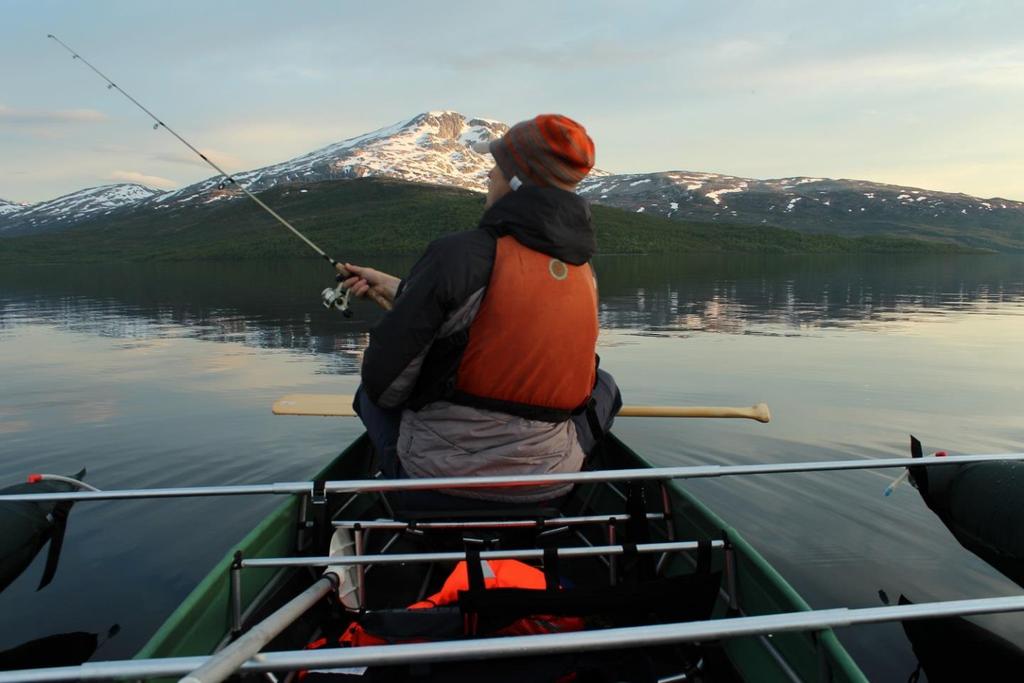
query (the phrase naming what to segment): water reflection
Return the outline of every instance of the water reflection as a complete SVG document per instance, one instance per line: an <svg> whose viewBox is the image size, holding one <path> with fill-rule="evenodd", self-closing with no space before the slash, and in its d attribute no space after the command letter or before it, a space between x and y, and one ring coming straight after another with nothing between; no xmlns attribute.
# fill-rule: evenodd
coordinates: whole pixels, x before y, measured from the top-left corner
<svg viewBox="0 0 1024 683"><path fill-rule="evenodd" d="M693 332L779 336L815 334L821 328L888 328L955 313L981 313L1024 300L1024 258L1008 256L932 257L642 257L607 256L596 260L601 288L601 327L646 336L684 336ZM320 356L324 373L347 374L356 373L369 327L381 314L364 302L350 321L318 305L317 293L325 282L320 262L297 261L270 263L200 263L104 266L65 266L57 272L42 268L8 269L0 275L0 337L13 326L29 324L55 325L61 329L129 340L148 340L181 336ZM374 264L396 273L406 272L412 260L389 258Z"/></svg>
<svg viewBox="0 0 1024 683"><path fill-rule="evenodd" d="M650 257L638 263L625 258L598 263L602 289L602 323L607 328L622 328L657 334L700 331L730 334L803 335L822 327L888 327L955 312L985 312L1008 302L1020 301L1024 295L1024 259L1017 257L921 258L813 258L799 257L768 259L733 257L673 259Z"/></svg>
<svg viewBox="0 0 1024 683"><path fill-rule="evenodd" d="M619 420L614 431L655 464L777 462L903 455L908 431L952 453L1024 450L1024 427L1018 410L1024 391L1024 258L1017 256L897 258L697 257L603 257L595 263L601 284L602 364L617 375L630 403L724 405L769 401L775 419L768 426L735 421ZM319 306L319 293L331 280L321 261L268 263L201 263L2 269L0 282L0 483L15 482L31 471L73 472L87 465L94 482L105 488L296 480L308 475L361 431L357 422L270 417L269 404L285 392L351 393L369 328L380 312L363 303L351 321ZM995 595L1020 590L958 545L908 486L883 498L891 474L864 472L695 481L686 486L734 526L816 607L876 606L878 588L924 600ZM113 622L124 624L123 634L105 646L100 658L130 657L230 546L279 500L239 500L228 506L207 498L185 504L141 502L98 504L77 510L54 584L35 593L42 566L32 567L0 597L0 651L52 633L101 633ZM905 678L914 661L899 626L841 630L840 636L873 681ZM1001 617L988 620L1004 636L1024 643L1024 620ZM372 264L401 274L411 261L391 258Z"/></svg>

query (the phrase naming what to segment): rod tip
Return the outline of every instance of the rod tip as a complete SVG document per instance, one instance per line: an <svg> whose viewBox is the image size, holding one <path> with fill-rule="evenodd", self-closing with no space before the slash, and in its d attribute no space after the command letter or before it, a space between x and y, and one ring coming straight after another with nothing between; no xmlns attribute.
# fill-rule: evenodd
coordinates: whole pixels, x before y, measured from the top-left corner
<svg viewBox="0 0 1024 683"><path fill-rule="evenodd" d="M763 423L767 423L771 421L771 416L769 408L766 403L760 402L753 407L755 412L755 419Z"/></svg>

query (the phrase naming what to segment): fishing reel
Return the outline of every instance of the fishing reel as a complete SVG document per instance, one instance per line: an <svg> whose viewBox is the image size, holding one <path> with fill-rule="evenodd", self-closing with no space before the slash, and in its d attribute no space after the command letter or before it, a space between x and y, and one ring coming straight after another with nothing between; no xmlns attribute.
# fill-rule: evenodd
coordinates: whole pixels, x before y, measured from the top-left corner
<svg viewBox="0 0 1024 683"><path fill-rule="evenodd" d="M343 283L340 280L334 288L328 287L321 292L322 303L325 308L339 310L345 318L349 318L353 315L349 307L350 295L350 290L343 287Z"/></svg>

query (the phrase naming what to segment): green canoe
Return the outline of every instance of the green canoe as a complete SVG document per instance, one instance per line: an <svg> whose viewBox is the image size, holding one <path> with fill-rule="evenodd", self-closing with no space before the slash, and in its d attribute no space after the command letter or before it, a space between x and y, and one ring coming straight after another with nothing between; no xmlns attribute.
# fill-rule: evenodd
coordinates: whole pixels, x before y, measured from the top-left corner
<svg viewBox="0 0 1024 683"><path fill-rule="evenodd" d="M330 494L325 504L311 504L307 496L296 496L281 505L232 548L172 614L136 656L136 660L211 654L232 640L234 623L244 631L309 586L319 574L306 567L244 568L235 572L236 580L232 583L232 568L241 556L245 560L321 555L330 530L327 519L372 520L391 517L379 494ZM725 572L711 618L766 615L810 610L804 600L738 533L684 489L683 483L650 481L637 484L632 493L646 500L645 522L650 542L728 540L731 551L710 553L711 570ZM726 638L715 644L716 657L707 659L710 669L701 674L703 680L790 681L867 681L831 630ZM587 483L578 485L560 511L576 517L624 515L626 507L623 483ZM317 476L317 480L369 479L374 468L372 449L365 435L354 442ZM649 464L610 434L592 458L592 470L648 468ZM270 644L267 650L296 650L320 635L318 620L327 615L328 607L313 609ZM617 561L595 558L590 562L564 560L560 567L576 566L573 581L608 584ZM566 545L609 545L609 527L621 530L622 524L607 522L564 534ZM666 553L659 562L659 576L673 577L693 573L699 563L694 553ZM390 540L386 547L374 550L379 553L401 547L401 533L381 532L377 541ZM374 609L374 583L366 576L367 606ZM379 584L387 579L387 567L374 574ZM424 577L420 594L429 582Z"/></svg>

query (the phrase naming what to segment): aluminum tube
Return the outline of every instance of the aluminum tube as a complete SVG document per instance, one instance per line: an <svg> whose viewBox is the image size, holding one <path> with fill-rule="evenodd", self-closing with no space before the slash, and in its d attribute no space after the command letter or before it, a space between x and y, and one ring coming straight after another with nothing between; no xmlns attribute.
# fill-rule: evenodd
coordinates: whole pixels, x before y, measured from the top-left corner
<svg viewBox="0 0 1024 683"><path fill-rule="evenodd" d="M240 666L260 652L262 648L327 594L334 590L337 584L332 575L323 577L261 622L255 625L237 640L206 660L203 664L181 679L178 683L219 683L236 672Z"/></svg>
<svg viewBox="0 0 1024 683"><path fill-rule="evenodd" d="M1001 597L854 609L843 608L648 626L552 634L365 647L263 653L259 659L246 662L240 669L248 672L316 668L388 665L537 655L571 651L586 651L638 647L787 632L812 631L862 624L941 617L999 613L1024 610L1024 596ZM185 657L143 661L131 660L86 663L80 666L0 672L0 683L33 683L39 681L91 680L106 678L141 678L184 674L203 662L206 657Z"/></svg>
<svg viewBox="0 0 1024 683"><path fill-rule="evenodd" d="M70 492L66 494L45 493L35 494L31 493L0 495L0 501L50 501L71 500L76 501L192 497L238 495L280 494L309 493L312 489L312 482L288 482L283 483L213 486L178 487L143 489L128 489Z"/></svg>
<svg viewBox="0 0 1024 683"><path fill-rule="evenodd" d="M678 673L680 674L671 675L667 677L657 679L657 683L679 683L683 681L687 681L691 680L690 676L685 673Z"/></svg>
<svg viewBox="0 0 1024 683"><path fill-rule="evenodd" d="M241 564L239 561L240 551L236 553L235 559L230 570L230 585L231 603L232 625L231 630L232 634L236 634L240 632L243 624L242 613Z"/></svg>
<svg viewBox="0 0 1024 683"><path fill-rule="evenodd" d="M144 680L182 675L201 665L207 658L203 656L194 656L143 660L129 660L89 662L76 666L0 671L0 683L40 683L50 681L67 681L117 679L139 679Z"/></svg>
<svg viewBox="0 0 1024 683"><path fill-rule="evenodd" d="M701 478L747 474L764 474L867 469L895 467L949 465L975 462L1010 461L1024 461L1024 453L1009 454L953 456L939 458L910 459L905 457L884 459L859 459L838 461L805 462L723 466L710 465L658 468L645 468L538 475L461 477L360 481L328 481L325 488L329 492L381 492L457 488L461 489L533 486L573 483L584 483L630 481L653 481L681 478Z"/></svg>
<svg viewBox="0 0 1024 683"><path fill-rule="evenodd" d="M373 520L363 521L349 520L332 522L335 528L354 528L357 524L364 529L379 529L399 531L409 529L442 530L477 529L532 528L537 526L539 521L541 526L556 527L597 523L607 523L611 520L618 521L627 521L631 516L624 514L600 515L546 518L539 520L485 520L440 522L406 522L394 520ZM658 513L648 513L645 517L649 520L663 520L665 515Z"/></svg>
<svg viewBox="0 0 1024 683"><path fill-rule="evenodd" d="M541 475L456 477L445 478L342 480L326 482L325 491L329 493L355 493L447 489L494 488L625 481L651 481L743 475L789 473L953 465L957 464L1024 460L1024 453L951 456L939 458L893 458L759 464L749 465L709 465L657 468L644 468ZM286 482L281 483L254 485L91 491L80 492L0 495L0 501L13 501L106 500L132 498L156 498L225 495L278 494L306 493L312 490L312 482Z"/></svg>
<svg viewBox="0 0 1024 683"><path fill-rule="evenodd" d="M609 575L609 586L615 586L617 582L617 562L615 557L609 555L608 559ZM607 530L607 537L608 545L612 546L616 545L616 527L614 523L609 523Z"/></svg>
<svg viewBox="0 0 1024 683"><path fill-rule="evenodd" d="M273 558L243 559L242 567L270 567L348 565L393 564L432 562L455 562L466 559L466 552L440 552L438 553L416 553L377 555L318 557ZM607 545L603 546L581 547L559 549L558 554L560 558L573 558L624 554L623 545ZM540 549L509 549L505 550L481 551L480 558L486 560L509 559L542 559L544 551ZM652 553L695 550L699 547L698 541L682 542L639 544L636 547L638 553ZM723 548L723 541L717 540L711 542L712 548Z"/></svg>

